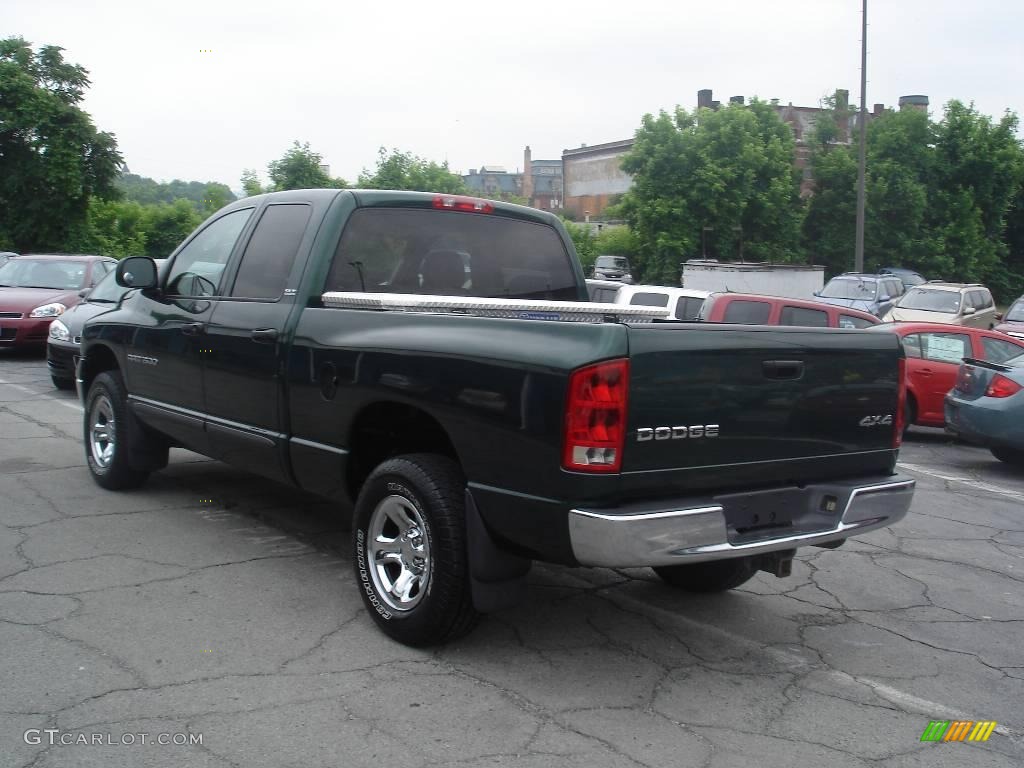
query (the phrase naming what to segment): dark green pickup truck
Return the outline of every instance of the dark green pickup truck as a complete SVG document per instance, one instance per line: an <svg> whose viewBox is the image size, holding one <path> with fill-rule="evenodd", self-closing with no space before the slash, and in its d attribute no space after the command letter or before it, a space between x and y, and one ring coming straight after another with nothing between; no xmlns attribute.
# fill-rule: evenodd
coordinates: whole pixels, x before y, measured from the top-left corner
<svg viewBox="0 0 1024 768"><path fill-rule="evenodd" d="M784 576L799 545L839 546L847 537L893 523L907 513L915 483L894 473L902 420L902 351L896 336L862 331L682 323L661 320L661 309L587 303L584 276L564 228L554 216L532 209L445 194L306 189L236 201L210 218L173 253L159 278L151 260L131 257L118 264L117 281L130 288L119 307L86 324L76 378L85 407L84 436L88 465L98 484L111 490L136 486L167 463L168 447L183 447L334 499L354 513L353 560L357 582L370 614L387 634L407 644L441 643L471 630L480 612L496 610L520 596L533 559L575 566L652 567L669 585L713 592L738 586L762 569Z"/></svg>

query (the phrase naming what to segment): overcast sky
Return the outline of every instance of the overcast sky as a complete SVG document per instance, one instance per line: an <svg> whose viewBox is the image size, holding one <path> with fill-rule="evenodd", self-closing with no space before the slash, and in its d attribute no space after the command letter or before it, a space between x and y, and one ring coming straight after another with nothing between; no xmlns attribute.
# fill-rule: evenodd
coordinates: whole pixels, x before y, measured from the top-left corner
<svg viewBox="0 0 1024 768"><path fill-rule="evenodd" d="M565 148L631 137L644 113L696 104L696 90L711 87L717 100L740 94L811 106L838 87L849 89L852 103L859 99L860 0L672 0L418 1L293 0L272 3L232 0L145 2L133 0L1 0L0 33L64 47L69 60L87 67L93 80L84 105L100 128L115 133L130 171L159 179L216 180L238 189L241 170L254 167L261 173L296 140L309 142L336 174L353 183L361 169L373 166L378 146L395 147L441 161L460 173L487 163L521 168L524 145L531 145L534 159L558 159ZM948 99L973 100L983 113L1024 112L1024 4L1017 0L873 0L869 5L868 103L895 104L901 94L927 94L936 114Z"/></svg>

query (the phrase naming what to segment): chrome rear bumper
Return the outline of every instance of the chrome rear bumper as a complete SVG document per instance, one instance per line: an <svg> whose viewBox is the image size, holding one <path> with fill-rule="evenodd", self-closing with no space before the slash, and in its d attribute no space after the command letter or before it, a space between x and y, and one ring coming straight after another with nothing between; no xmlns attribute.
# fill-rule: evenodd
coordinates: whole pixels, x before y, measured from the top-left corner
<svg viewBox="0 0 1024 768"><path fill-rule="evenodd" d="M699 500L639 504L613 509L574 509L569 512L569 533L574 556L581 565L611 567L661 566L731 558L830 543L893 524L905 516L912 502L915 480L904 476L888 476L876 479L810 484L799 490L783 489L726 495ZM737 530L731 521L736 519L736 510L756 509L759 502L767 502L786 492L792 519L785 525Z"/></svg>

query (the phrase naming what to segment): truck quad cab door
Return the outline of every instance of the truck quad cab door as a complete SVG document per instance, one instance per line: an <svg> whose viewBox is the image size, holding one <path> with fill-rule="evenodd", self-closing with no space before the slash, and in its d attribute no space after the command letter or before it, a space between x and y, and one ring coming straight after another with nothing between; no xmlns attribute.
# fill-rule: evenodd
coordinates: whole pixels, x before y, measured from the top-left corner
<svg viewBox="0 0 1024 768"><path fill-rule="evenodd" d="M133 300L139 302L136 309L152 322L137 327L126 349L125 376L134 410L140 419L189 448L205 454L208 448L204 427L203 358L206 349L205 328L211 317L225 267L254 209L246 208L228 212L210 222L195 234L172 257L162 291L151 295L139 294Z"/></svg>
<svg viewBox="0 0 1024 768"><path fill-rule="evenodd" d="M306 233L314 206L300 201L268 204L260 214L236 269L231 270L223 296L218 300L205 332L205 406L211 455L264 476L287 481L284 461L285 421L281 410L283 341L286 322L294 306L295 291L305 259L298 257L308 252L314 233Z"/></svg>

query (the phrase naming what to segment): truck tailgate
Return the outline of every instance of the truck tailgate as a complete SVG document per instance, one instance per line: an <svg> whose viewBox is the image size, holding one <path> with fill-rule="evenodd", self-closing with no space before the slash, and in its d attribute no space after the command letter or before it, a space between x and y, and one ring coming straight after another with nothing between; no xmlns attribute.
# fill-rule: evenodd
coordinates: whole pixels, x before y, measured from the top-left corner
<svg viewBox="0 0 1024 768"><path fill-rule="evenodd" d="M647 475L644 486L658 476L667 484L692 490L719 486L720 471L727 467L730 486L797 483L843 474L891 471L895 460L893 441L898 402L900 346L896 335L863 331L755 326L669 323L629 327L630 383L626 443L623 460L623 475L633 475L631 486L637 487L638 475Z"/></svg>

